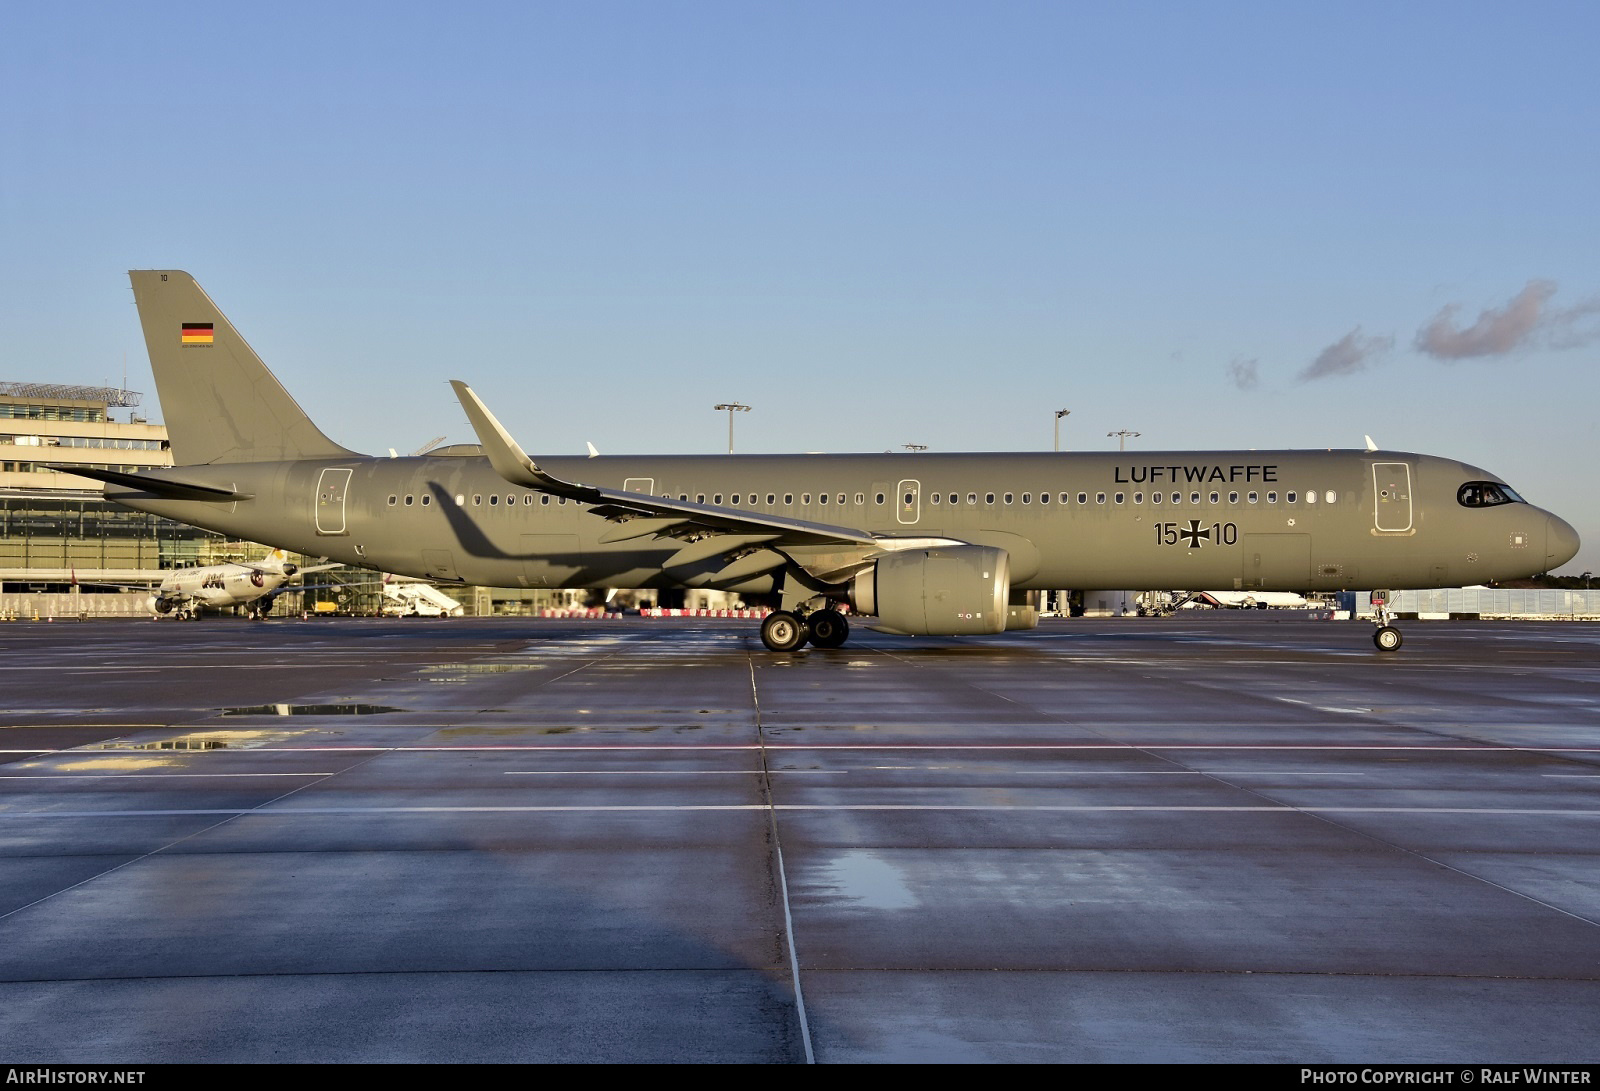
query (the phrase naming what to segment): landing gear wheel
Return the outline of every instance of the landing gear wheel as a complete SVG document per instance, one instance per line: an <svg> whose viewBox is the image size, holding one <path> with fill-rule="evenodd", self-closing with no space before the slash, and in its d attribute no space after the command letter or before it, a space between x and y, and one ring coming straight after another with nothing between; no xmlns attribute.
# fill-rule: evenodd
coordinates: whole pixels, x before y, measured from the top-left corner
<svg viewBox="0 0 1600 1091"><path fill-rule="evenodd" d="M786 611L777 611L767 616L762 622L760 632L762 641L769 650L776 652L792 652L802 647L808 639L808 631L806 626L796 614Z"/></svg>
<svg viewBox="0 0 1600 1091"><path fill-rule="evenodd" d="M819 648L836 648L842 646L847 640L849 633L848 621L842 613L831 609L824 609L812 613L805 619L811 643Z"/></svg>
<svg viewBox="0 0 1600 1091"><path fill-rule="evenodd" d="M1379 628L1374 632L1373 639L1376 646L1380 651L1392 651L1398 649L1403 642L1401 631L1391 626L1386 625Z"/></svg>

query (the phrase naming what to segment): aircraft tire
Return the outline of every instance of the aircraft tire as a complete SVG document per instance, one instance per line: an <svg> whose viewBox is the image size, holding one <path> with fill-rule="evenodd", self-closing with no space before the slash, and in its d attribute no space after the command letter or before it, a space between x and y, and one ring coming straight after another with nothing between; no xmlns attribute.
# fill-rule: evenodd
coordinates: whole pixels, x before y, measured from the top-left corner
<svg viewBox="0 0 1600 1091"><path fill-rule="evenodd" d="M837 610L825 609L811 613L805 620L810 642L818 648L836 648L842 646L848 638L849 632L848 622L844 615Z"/></svg>
<svg viewBox="0 0 1600 1091"><path fill-rule="evenodd" d="M1382 626L1375 631L1373 635L1374 644L1381 651L1393 651L1401 647L1403 640L1401 632L1392 626Z"/></svg>
<svg viewBox="0 0 1600 1091"><path fill-rule="evenodd" d="M761 639L768 649L775 652L790 652L799 650L808 640L808 631L806 626L796 614L786 611L776 611L763 619L760 630Z"/></svg>

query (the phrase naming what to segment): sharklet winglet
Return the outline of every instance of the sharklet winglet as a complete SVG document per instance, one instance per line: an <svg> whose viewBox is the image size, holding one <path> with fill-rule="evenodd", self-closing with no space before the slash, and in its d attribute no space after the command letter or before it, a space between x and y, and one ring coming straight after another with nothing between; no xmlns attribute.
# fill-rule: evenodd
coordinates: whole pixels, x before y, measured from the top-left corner
<svg viewBox="0 0 1600 1091"><path fill-rule="evenodd" d="M451 384L478 438L484 453L497 473L510 483L545 492L572 497L586 497L598 501L598 493L586 487L554 477L538 467L468 385L458 380L450 380Z"/></svg>

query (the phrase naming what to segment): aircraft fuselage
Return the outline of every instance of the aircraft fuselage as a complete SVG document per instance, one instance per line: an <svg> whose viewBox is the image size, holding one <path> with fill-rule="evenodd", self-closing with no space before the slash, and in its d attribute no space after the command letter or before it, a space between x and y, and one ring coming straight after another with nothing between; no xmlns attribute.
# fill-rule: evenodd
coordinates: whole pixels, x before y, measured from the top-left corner
<svg viewBox="0 0 1600 1091"><path fill-rule="evenodd" d="M1534 575L1568 560L1578 541L1570 525L1524 501L1472 507L1462 501L1463 486L1500 479L1475 467L1441 457L1381 451L1224 451L1220 452L596 457L537 460L547 472L610 488L911 538L947 538L1007 550L1013 589L1157 587L1290 591L1454 586ZM679 538L604 540L616 527L578 502L510 484L480 455L401 458L355 457L181 467L181 479L251 496L227 504L158 498L108 484L108 500L224 533L355 565L424 578L503 587L666 587L699 585L716 565L664 567L685 545ZM723 587L750 593L772 588L768 573Z"/></svg>

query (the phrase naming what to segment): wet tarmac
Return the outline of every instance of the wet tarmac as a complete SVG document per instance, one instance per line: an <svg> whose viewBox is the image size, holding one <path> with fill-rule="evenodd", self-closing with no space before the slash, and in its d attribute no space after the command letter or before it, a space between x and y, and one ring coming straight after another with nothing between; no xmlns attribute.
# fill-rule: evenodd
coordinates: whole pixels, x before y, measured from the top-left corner
<svg viewBox="0 0 1600 1091"><path fill-rule="evenodd" d="M1600 624L1410 622L1401 652L1376 653L1365 624L1210 613L1162 620L1057 621L999 638L915 640L858 631L844 649L773 656L743 621L376 620L24 623L0 626L0 1057L10 1063L216 1061L964 1061L1593 1062L1600 1000Z"/></svg>

